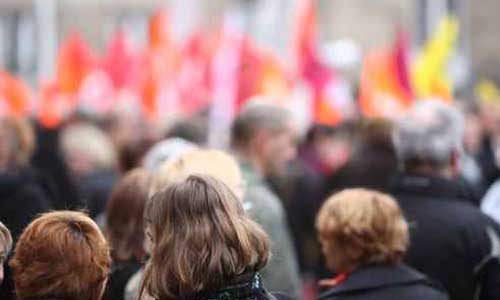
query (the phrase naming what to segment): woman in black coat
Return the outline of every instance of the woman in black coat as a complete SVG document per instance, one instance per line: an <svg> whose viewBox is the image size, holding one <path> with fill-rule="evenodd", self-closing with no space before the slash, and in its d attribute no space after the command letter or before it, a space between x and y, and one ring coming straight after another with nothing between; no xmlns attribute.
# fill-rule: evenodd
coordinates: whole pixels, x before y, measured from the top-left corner
<svg viewBox="0 0 500 300"><path fill-rule="evenodd" d="M389 195L364 189L350 189L336 194L329 198L319 212L316 224L328 268L336 272L337 277L319 283L330 288L320 296L319 300L364 300L387 299L410 300L448 300L447 294L439 285L432 282L424 275L401 263L408 246L408 226L396 202Z"/></svg>

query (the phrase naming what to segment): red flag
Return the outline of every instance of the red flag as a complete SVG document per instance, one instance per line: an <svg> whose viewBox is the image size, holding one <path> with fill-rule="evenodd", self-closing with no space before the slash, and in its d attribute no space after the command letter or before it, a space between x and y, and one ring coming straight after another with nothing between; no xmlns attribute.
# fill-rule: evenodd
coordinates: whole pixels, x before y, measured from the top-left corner
<svg viewBox="0 0 500 300"><path fill-rule="evenodd" d="M298 13L296 34L294 42L294 46L297 63L297 71L300 77L309 84L312 90L313 98L313 120L317 123L331 125L335 125L342 121L344 110L350 110L352 105L349 93L347 86L336 73L334 69L329 67L321 60L317 46L318 40L316 6L313 0L302 0L298 7Z"/></svg>
<svg viewBox="0 0 500 300"><path fill-rule="evenodd" d="M102 64L105 71L107 72L111 79L115 88L119 89L124 88L136 89L140 83L141 71L141 55L138 50L134 46L124 30L119 30L114 37L108 46L107 52Z"/></svg>

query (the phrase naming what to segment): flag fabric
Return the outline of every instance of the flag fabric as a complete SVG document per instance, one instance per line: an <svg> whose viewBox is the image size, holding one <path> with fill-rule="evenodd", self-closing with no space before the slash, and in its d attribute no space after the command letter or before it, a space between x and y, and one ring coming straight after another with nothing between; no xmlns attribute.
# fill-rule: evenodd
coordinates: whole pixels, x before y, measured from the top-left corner
<svg viewBox="0 0 500 300"><path fill-rule="evenodd" d="M82 82L89 73L96 68L98 62L96 56L79 34L73 32L63 43L59 51L57 62L57 82L60 92L70 94L76 94L78 91Z"/></svg>
<svg viewBox="0 0 500 300"><path fill-rule="evenodd" d="M440 21L436 30L432 36L427 42L421 52L417 57L413 65L412 72L412 80L416 96L421 98L426 97L431 97L451 101L453 96L451 83L446 74L446 65L456 45L459 32L459 26L458 19L454 16L446 16Z"/></svg>
<svg viewBox="0 0 500 300"><path fill-rule="evenodd" d="M297 74L309 85L312 90L313 100L313 120L317 123L328 125L336 125L342 121L344 117L344 111L350 110L352 102L350 98L350 93L348 89L334 69L326 65L321 59L317 48L318 38L316 6L313 0L302 0L298 5L298 14L296 22L296 35L294 39L294 47L296 60Z"/></svg>
<svg viewBox="0 0 500 300"><path fill-rule="evenodd" d="M359 106L363 115L367 117L375 117L394 118L403 114L413 102L413 89L409 80L408 61L408 40L407 35L399 29L393 47L384 47L373 50L365 56L362 67L359 90Z"/></svg>
<svg viewBox="0 0 500 300"><path fill-rule="evenodd" d="M19 117L27 115L32 110L32 94L31 90L27 84L19 78L15 77L8 73L0 70L0 115L7 115Z"/></svg>

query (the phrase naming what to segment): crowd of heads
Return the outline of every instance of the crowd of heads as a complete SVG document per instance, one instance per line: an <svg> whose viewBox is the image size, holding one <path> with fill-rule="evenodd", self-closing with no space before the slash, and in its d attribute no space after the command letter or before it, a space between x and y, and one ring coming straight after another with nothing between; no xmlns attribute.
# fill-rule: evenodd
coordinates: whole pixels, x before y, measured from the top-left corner
<svg viewBox="0 0 500 300"><path fill-rule="evenodd" d="M194 299L203 293L220 289L239 275L261 271L273 257L270 236L246 211L245 203L246 183L241 170L241 163L251 166L265 181L283 177L288 184L274 186L276 193L280 195L290 218L294 197L307 201L308 195L300 195L295 188L300 184L300 177L311 171L326 183L340 174L351 174L352 185L377 189L352 188L348 185L333 188L323 185L311 220L328 269L338 273L351 272L361 266L375 264L393 265L402 262L409 245L409 227L395 199L385 193L386 183L378 185L380 177L374 179L373 185L355 183L370 177L370 164L358 166L353 165L387 159L387 167L396 172L427 172L453 179L461 174L461 158L481 146L473 142L465 145L464 134L469 122L482 128L473 132L498 132L494 125L488 127L489 114L485 118L485 127L480 124L480 115L469 111L463 112L448 104L435 101L422 101L416 103L401 120L350 120L336 127L315 125L301 138L290 112L278 106L256 103L244 107L234 121L230 130L231 150L225 151L207 148L206 125L201 117L179 122L160 134L145 133L149 125L119 127L118 121L98 122L87 120L72 120L60 128L57 146L71 182L82 197L79 209L83 211L95 200L102 204L90 217L82 212L63 210L47 212L35 216L20 236L11 237L8 229L0 222L0 263L9 262L16 293L20 300L46 298L81 300L99 300L103 297L113 263L133 261L145 265L139 296L163 300ZM36 150L36 135L28 120L3 117L0 128L0 171L17 172L30 166L30 159ZM98 176L107 172L112 174L109 182ZM296 239L293 223L304 221L295 219L291 221L292 234ZM356 175L361 168L363 176ZM300 256L308 254L297 250Z"/></svg>

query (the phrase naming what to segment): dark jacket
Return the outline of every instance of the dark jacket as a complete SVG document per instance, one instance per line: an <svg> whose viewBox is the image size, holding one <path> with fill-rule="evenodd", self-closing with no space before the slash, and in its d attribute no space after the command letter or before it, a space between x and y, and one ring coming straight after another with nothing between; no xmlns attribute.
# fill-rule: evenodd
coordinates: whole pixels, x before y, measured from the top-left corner
<svg viewBox="0 0 500 300"><path fill-rule="evenodd" d="M448 297L445 291L437 284L432 282L424 275L403 264L398 265L384 266L375 265L367 266L355 271L347 277L345 281L332 288L319 296L319 300L387 300L391 299L398 300L447 300Z"/></svg>
<svg viewBox="0 0 500 300"><path fill-rule="evenodd" d="M0 219L11 232L14 242L19 236L27 225L39 214L48 211L52 209L51 194L43 179L36 172L31 169L25 169L16 171L0 173ZM13 288L14 290L10 269L5 263L5 276L3 284L0 287L0 299L5 300L14 299Z"/></svg>
<svg viewBox="0 0 500 300"><path fill-rule="evenodd" d="M224 288L212 291L203 292L188 298L192 299L207 300L293 300L294 298L282 293L269 293L264 287L259 273L246 273L227 283L227 284Z"/></svg>
<svg viewBox="0 0 500 300"><path fill-rule="evenodd" d="M498 225L470 203L462 186L452 181L441 178L421 175L402 174L393 181L392 193L398 201L410 226L410 247L405 261L410 265L431 278L440 281L448 292L452 300L465 300L476 299L489 300L500 299L500 266L498 258L500 254L500 240L498 236ZM480 298L473 296L481 289Z"/></svg>
<svg viewBox="0 0 500 300"><path fill-rule="evenodd" d="M112 270L107 283L106 290L104 295L103 300L125 300L124 296L125 288L129 280L134 274L140 270L142 264L134 260L131 261L115 263L112 268Z"/></svg>

